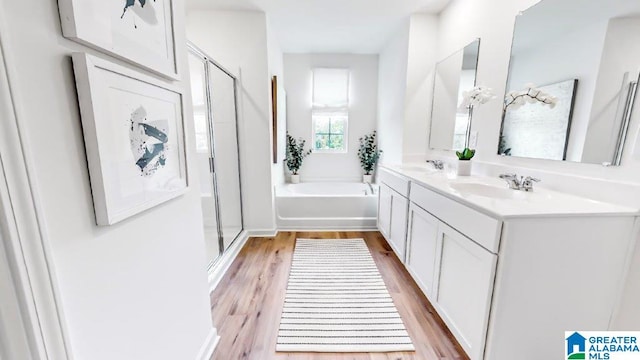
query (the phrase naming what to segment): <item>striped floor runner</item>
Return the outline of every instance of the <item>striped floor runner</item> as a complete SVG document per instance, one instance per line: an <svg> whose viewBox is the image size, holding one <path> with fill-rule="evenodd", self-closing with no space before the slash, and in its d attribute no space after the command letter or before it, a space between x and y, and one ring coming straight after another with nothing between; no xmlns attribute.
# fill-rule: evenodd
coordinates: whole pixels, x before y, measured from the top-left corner
<svg viewBox="0 0 640 360"><path fill-rule="evenodd" d="M372 352L413 351L414 347L373 259L363 239L318 240L314 239L297 239L289 279L277 342L276 350L283 352Z"/></svg>

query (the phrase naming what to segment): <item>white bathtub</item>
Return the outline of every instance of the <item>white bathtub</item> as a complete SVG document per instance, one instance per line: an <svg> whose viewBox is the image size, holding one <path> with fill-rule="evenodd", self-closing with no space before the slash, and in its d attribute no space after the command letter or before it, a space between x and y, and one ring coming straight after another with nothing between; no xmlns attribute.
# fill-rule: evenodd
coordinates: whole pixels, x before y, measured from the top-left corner
<svg viewBox="0 0 640 360"><path fill-rule="evenodd" d="M376 230L378 193L377 185L372 185L375 193L372 193L369 185L360 183L332 183L311 183L289 184L276 188L277 223L279 228L285 230Z"/></svg>

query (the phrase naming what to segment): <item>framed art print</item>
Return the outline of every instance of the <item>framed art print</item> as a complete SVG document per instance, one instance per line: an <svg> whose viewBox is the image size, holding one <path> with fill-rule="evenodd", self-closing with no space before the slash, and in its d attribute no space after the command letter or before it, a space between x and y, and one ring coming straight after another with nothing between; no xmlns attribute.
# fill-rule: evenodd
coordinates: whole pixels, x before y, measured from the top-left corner
<svg viewBox="0 0 640 360"><path fill-rule="evenodd" d="M176 60L173 21L173 0L58 0L63 33L67 38L117 57L171 79L178 79Z"/></svg>
<svg viewBox="0 0 640 360"><path fill-rule="evenodd" d="M73 63L77 87L95 211L98 225L111 225L183 194L187 191L187 183L183 120L184 116L182 90L148 76L85 53L73 53Z"/></svg>
<svg viewBox="0 0 640 360"><path fill-rule="evenodd" d="M276 164L278 163L278 93L278 87L277 76L272 76L271 87L272 113L272 151L273 163Z"/></svg>

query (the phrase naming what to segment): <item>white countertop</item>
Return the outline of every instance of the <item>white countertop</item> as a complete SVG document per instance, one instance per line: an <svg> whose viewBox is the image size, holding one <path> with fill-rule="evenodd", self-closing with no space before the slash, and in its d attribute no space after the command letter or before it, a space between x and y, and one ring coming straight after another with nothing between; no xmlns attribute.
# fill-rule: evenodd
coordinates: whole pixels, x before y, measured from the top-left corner
<svg viewBox="0 0 640 360"><path fill-rule="evenodd" d="M640 216L640 210L628 207L597 201L582 197L550 190L535 184L533 193L509 189L505 181L499 178L476 176L457 176L445 170L434 171L430 164L403 164L401 165L384 165L380 168L399 174L429 189L493 217L501 219L520 217L578 216Z"/></svg>

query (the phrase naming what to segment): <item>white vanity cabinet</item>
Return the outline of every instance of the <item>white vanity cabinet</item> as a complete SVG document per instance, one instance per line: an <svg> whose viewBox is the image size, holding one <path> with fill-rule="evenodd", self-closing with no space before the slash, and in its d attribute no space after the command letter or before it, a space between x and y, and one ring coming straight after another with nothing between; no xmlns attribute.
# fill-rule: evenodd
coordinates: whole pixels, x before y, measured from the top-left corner
<svg viewBox="0 0 640 360"><path fill-rule="evenodd" d="M635 240L636 229L640 227L637 210L599 202L547 190L511 193L498 179L471 177L449 179L443 174L426 174L399 168L395 170L381 169L381 180L379 224L381 231L404 263L407 269L471 360L509 360L520 357L528 359L558 359L564 356L564 331L597 330L610 330L610 322L617 306ZM396 225L406 222L406 233L402 233Z"/></svg>
<svg viewBox="0 0 640 360"><path fill-rule="evenodd" d="M460 344L472 359L481 359L484 348L494 282L497 255L484 248L474 241L454 229L420 206L426 207L442 217L447 217L446 208L432 208L435 202L425 202L426 197L421 195L437 196L437 194L423 194L428 190L413 184L411 190L411 203L409 209L407 267L416 282L434 306ZM470 217L469 222L481 220Z"/></svg>
<svg viewBox="0 0 640 360"><path fill-rule="evenodd" d="M409 186L409 180L404 178L383 170L378 174L380 183L379 198L378 224L379 229L389 243L400 260L404 263L406 254L406 243L407 219L409 202L408 198Z"/></svg>

